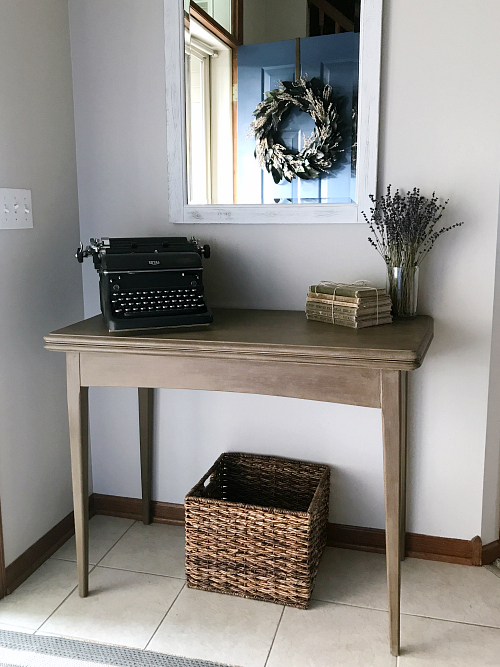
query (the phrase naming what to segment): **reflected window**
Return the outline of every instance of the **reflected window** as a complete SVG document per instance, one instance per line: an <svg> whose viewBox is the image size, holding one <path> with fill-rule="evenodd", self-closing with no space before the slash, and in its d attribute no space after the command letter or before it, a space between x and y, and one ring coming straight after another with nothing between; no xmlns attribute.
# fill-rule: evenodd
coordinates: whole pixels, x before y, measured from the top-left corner
<svg viewBox="0 0 500 667"><path fill-rule="evenodd" d="M229 33L232 33L232 0L197 0L196 4L198 8L205 12L209 16L219 25Z"/></svg>
<svg viewBox="0 0 500 667"><path fill-rule="evenodd" d="M186 92L187 106L188 150L188 187L190 204L213 204L233 202L233 121L232 98L232 49L195 19L191 18L189 32L186 38L187 88Z"/></svg>

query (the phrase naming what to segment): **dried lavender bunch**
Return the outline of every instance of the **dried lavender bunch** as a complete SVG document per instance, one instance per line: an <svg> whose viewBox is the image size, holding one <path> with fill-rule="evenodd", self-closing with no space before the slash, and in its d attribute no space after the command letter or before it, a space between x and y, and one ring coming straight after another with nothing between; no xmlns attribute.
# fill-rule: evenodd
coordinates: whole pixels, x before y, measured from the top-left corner
<svg viewBox="0 0 500 667"><path fill-rule="evenodd" d="M413 267L418 266L434 245L437 239L444 233L463 224L463 222L456 223L450 226L436 229L437 224L442 216L448 201L440 205L434 192L429 199L420 194L420 189L416 188L402 195L398 189L393 195L389 184L386 194L376 198L370 194L370 199L374 205L370 210L370 219L363 211L363 216L373 235L367 239L383 258L388 267Z"/></svg>

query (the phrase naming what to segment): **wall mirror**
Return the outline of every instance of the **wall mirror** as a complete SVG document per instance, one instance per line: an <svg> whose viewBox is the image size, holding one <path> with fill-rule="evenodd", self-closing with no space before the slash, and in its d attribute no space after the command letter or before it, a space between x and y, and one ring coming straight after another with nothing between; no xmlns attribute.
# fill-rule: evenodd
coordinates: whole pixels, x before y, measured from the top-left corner
<svg viewBox="0 0 500 667"><path fill-rule="evenodd" d="M375 193L376 184L382 0L166 0L165 13L167 92L167 138L169 190L169 218L171 222L233 222L252 223L275 222L357 222L370 203L367 195Z"/></svg>

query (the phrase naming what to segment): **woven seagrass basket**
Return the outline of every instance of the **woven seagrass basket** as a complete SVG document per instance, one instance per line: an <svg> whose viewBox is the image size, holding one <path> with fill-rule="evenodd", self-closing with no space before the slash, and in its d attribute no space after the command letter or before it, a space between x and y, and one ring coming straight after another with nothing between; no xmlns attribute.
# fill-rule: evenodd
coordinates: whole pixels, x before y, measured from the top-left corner
<svg viewBox="0 0 500 667"><path fill-rule="evenodd" d="M188 587L278 603L304 609L308 606L319 563L326 541L329 502L330 472L328 466L275 457L235 453L226 453L221 455L212 467L185 498L186 558L186 574Z"/></svg>

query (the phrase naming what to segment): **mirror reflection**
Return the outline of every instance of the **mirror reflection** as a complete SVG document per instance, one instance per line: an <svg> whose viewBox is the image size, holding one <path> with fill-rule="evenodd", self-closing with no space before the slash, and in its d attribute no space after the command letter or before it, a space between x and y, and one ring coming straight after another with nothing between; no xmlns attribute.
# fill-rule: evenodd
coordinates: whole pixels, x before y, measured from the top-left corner
<svg viewBox="0 0 500 667"><path fill-rule="evenodd" d="M351 203L356 201L356 162L360 0L204 0L184 0L188 187L188 204L215 204Z"/></svg>

